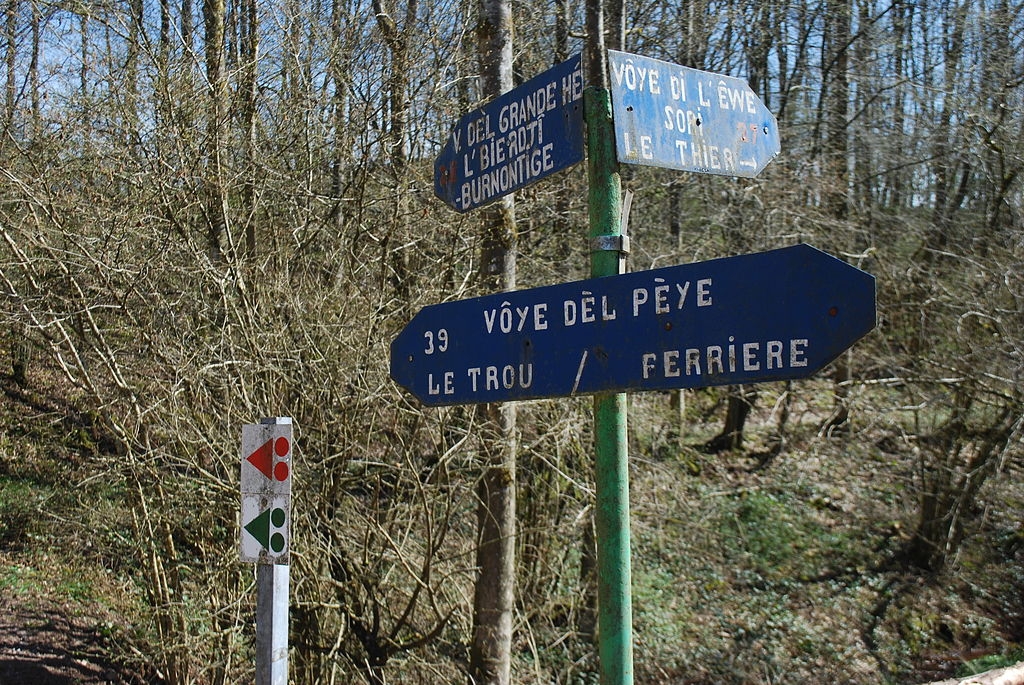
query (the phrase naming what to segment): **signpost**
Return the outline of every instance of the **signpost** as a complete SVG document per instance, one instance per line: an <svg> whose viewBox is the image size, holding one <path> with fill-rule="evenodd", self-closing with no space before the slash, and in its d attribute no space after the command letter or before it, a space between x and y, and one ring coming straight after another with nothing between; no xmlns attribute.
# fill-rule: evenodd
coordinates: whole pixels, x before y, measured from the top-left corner
<svg viewBox="0 0 1024 685"><path fill-rule="evenodd" d="M581 55L576 55L462 117L453 127L435 163L434 186L436 196L458 212L466 212L489 203L558 171L571 167L583 159L583 75Z"/></svg>
<svg viewBox="0 0 1024 685"><path fill-rule="evenodd" d="M293 444L291 417L263 418L260 423L243 425L241 443L241 521L240 554L242 561L255 563L257 567L256 646L256 685L288 685L288 619L290 524L290 506Z"/></svg>
<svg viewBox="0 0 1024 685"><path fill-rule="evenodd" d="M745 177L755 177L781 151L777 120L743 79L697 70L646 57L609 50L617 161L701 173Z"/></svg>
<svg viewBox="0 0 1024 685"><path fill-rule="evenodd" d="M421 310L391 344L391 377L429 406L572 396L584 394L701 387L806 378L822 368L875 326L874 277L806 244L771 251L500 294L430 306Z"/></svg>
<svg viewBox="0 0 1024 685"><path fill-rule="evenodd" d="M597 605L598 621L597 642L601 685L633 685L633 658L627 409L626 393L598 393L593 399L595 499L593 516L597 554ZM592 278L618 275L625 271L627 248L622 217L623 194L613 144L614 135L611 99L606 77L602 2L587 2L587 33L591 38L587 70L596 80L585 91L587 131L588 217L590 245L590 274Z"/></svg>
<svg viewBox="0 0 1024 685"><path fill-rule="evenodd" d="M583 89L582 57L578 55L459 119L435 162L435 194L458 212L468 212L582 160L585 114L588 157L588 208L591 245L591 280L505 293L425 307L411 320L391 345L391 377L427 405L434 406L594 394L595 468L600 681L604 685L632 685L632 623L625 391L673 389L806 378L822 368L875 326L874 277L807 245L629 274L620 273L626 246L620 224L621 185L619 161L707 174L754 177L781 151L777 120L743 80L617 51L605 51L602 3L587 3L588 71L595 82Z"/></svg>
<svg viewBox="0 0 1024 685"><path fill-rule="evenodd" d="M240 554L243 561L255 563L287 564L290 532L291 444L291 421L287 423L271 423L249 424L243 426L241 447L242 455L240 482L242 499L241 508L242 530L240 542Z"/></svg>

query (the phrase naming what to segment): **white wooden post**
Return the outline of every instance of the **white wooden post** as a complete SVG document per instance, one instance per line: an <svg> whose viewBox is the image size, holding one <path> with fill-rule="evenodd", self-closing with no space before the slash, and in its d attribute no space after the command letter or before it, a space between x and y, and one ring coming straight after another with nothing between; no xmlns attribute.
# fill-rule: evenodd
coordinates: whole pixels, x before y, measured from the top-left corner
<svg viewBox="0 0 1024 685"><path fill-rule="evenodd" d="M256 685L287 685L288 681L289 564L257 564L256 652Z"/></svg>
<svg viewBox="0 0 1024 685"><path fill-rule="evenodd" d="M240 555L242 560L256 564L257 597L256 602L256 640L255 645L256 685L288 685L289 562L291 512L290 493L293 445L291 418L287 417L261 418L260 424L243 426L242 435L241 493L242 497Z"/></svg>

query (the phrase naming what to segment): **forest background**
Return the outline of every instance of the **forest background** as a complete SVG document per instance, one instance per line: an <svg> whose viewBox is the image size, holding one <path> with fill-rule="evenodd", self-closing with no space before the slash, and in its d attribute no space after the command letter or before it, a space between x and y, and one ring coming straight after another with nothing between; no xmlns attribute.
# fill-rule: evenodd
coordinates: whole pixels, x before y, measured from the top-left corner
<svg viewBox="0 0 1024 685"><path fill-rule="evenodd" d="M476 2L363 0L56 3L7 0L3 20L3 131L0 140L0 313L10 352L0 456L0 585L10 596L52 595L96 619L122 668L154 683L234 683L252 677L253 573L237 560L239 427L263 416L293 416L297 443L293 496L291 657L293 682L461 683L468 673L477 547L477 485L487 468L487 417L468 408L425 409L388 379L388 344L419 307L479 294L487 237L479 216L455 214L432 196L433 159L454 120L483 101ZM630 396L636 679L648 683L913 682L951 674L965 662L999 663L1021 657L1024 535L1021 526L1022 343L1024 11L1010 0L688 0L676 3L635 1L612 24L629 52L746 79L779 121L783 152L757 179L741 180L623 166L622 185L633 192L630 269L638 270L809 242L877 276L879 326L828 371L807 382ZM587 398L520 403L514 437L518 502L512 675L516 682L594 683L592 406ZM587 276L586 176L579 167L517 193L511 242L520 289ZM583 48L585 29L581 2L513 2L512 79L517 85Z"/></svg>

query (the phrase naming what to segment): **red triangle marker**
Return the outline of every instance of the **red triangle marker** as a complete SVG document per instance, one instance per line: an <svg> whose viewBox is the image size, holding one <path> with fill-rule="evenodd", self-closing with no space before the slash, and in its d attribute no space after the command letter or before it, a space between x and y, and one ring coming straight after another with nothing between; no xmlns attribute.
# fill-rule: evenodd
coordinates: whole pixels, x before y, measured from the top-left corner
<svg viewBox="0 0 1024 685"><path fill-rule="evenodd" d="M262 473L267 479L273 479L273 472L272 468L273 456L273 439L269 440L247 457L246 460Z"/></svg>

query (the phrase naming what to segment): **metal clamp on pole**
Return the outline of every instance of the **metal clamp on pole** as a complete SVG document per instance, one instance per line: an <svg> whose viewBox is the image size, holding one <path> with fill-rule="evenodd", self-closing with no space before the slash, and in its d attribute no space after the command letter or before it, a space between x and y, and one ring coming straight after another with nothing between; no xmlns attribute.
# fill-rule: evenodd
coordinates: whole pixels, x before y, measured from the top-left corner
<svg viewBox="0 0 1024 685"><path fill-rule="evenodd" d="M622 235L602 235L591 238L590 244L591 251L609 251L618 252L624 255L630 253L630 241L628 236Z"/></svg>
<svg viewBox="0 0 1024 685"><path fill-rule="evenodd" d="M621 274L626 272L626 257L630 251L630 240L627 233L633 193L627 189L623 194L623 199L620 211L619 230L617 234L604 234L591 237L590 244L591 252L612 252L617 253L618 257L617 273Z"/></svg>

